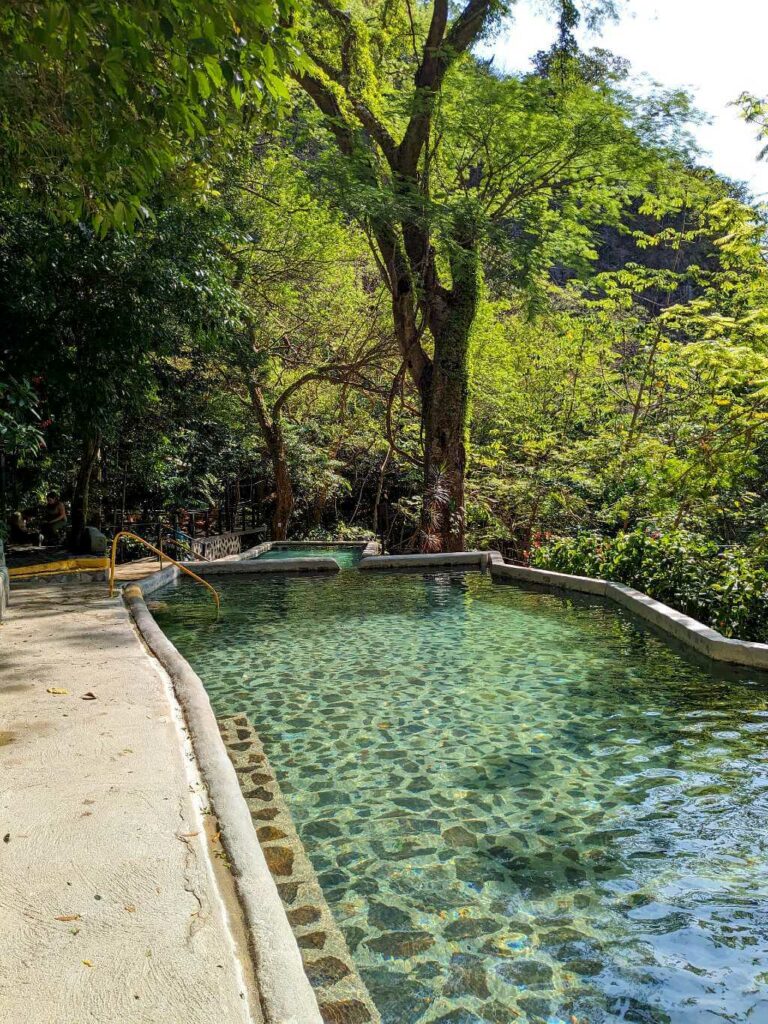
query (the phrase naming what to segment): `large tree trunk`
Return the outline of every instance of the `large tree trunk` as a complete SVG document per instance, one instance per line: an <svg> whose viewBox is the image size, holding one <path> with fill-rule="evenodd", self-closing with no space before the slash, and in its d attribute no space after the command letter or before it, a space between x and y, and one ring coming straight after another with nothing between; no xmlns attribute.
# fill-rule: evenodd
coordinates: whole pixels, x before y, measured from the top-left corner
<svg viewBox="0 0 768 1024"><path fill-rule="evenodd" d="M90 484L93 471L98 456L101 438L97 431L86 436L83 440L81 457L73 494L71 506L71 540L73 544L77 544L78 539L88 520L89 508Z"/></svg>
<svg viewBox="0 0 768 1024"><path fill-rule="evenodd" d="M436 364L432 373L430 393L425 415L424 460L424 485L421 548L426 551L460 551L464 549L465 515L464 484L467 458L466 433L467 401L467 387L459 367L439 368Z"/></svg>
<svg viewBox="0 0 768 1024"><path fill-rule="evenodd" d="M424 491L420 547L427 551L461 551L465 545L465 479L467 463L470 378L470 338L480 299L480 272L472 219L457 219L450 258L452 285L450 291L443 289L429 273L423 282L430 330L434 343L434 356L417 383L421 396L424 439Z"/></svg>
<svg viewBox="0 0 768 1024"><path fill-rule="evenodd" d="M459 551L465 548L465 479L467 460L467 429L470 373L469 342L471 319L463 323L452 318L446 330L435 338L434 360L422 393L424 426L424 488L422 526L422 549L429 551Z"/></svg>
<svg viewBox="0 0 768 1024"><path fill-rule="evenodd" d="M272 522L273 540L283 540L287 539L288 527L294 505L294 497L285 448L282 438L282 431L278 429L278 440L270 449L275 479L275 503Z"/></svg>
<svg viewBox="0 0 768 1024"><path fill-rule="evenodd" d="M272 465L275 487L272 520L272 540L283 540L287 538L288 528L294 505L294 497L282 427L279 414L271 415L268 409L261 389L252 382L249 386L251 401L265 441Z"/></svg>

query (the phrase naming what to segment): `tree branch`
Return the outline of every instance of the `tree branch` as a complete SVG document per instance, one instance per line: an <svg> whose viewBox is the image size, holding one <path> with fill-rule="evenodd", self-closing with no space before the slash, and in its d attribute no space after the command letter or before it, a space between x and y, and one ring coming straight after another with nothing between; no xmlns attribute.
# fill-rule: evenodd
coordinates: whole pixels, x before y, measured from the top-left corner
<svg viewBox="0 0 768 1024"><path fill-rule="evenodd" d="M467 50L480 35L492 11L493 0L470 0L446 33L448 12L448 0L435 0L432 17L420 64L415 76L415 91L412 114L398 150L397 159L399 173L406 177L415 178L421 153L428 137L429 127L437 96L447 72L456 59Z"/></svg>

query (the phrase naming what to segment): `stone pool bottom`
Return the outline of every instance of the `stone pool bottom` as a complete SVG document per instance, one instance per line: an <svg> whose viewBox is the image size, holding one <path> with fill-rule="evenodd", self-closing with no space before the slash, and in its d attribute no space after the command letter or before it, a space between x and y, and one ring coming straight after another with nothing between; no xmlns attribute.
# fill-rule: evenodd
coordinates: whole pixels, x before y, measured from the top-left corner
<svg viewBox="0 0 768 1024"><path fill-rule="evenodd" d="M768 798L768 689L764 678L702 668L623 613L598 602L492 582L486 574L445 572L403 574L347 572L329 578L265 576L221 580L222 615L214 622L201 589L184 582L162 592L168 609L157 618L203 680L219 717L246 716L263 741L320 883L385 1024L552 1024L757 1022L768 1019L768 865L764 829Z"/></svg>

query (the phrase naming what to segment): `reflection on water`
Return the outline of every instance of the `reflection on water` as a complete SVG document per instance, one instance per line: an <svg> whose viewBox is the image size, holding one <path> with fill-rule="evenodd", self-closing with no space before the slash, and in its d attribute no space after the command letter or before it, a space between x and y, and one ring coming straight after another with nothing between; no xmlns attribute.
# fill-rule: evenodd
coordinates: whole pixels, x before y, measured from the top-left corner
<svg viewBox="0 0 768 1024"><path fill-rule="evenodd" d="M768 798L768 690L763 679L719 676L690 662L617 610L595 603L493 583L483 574L410 575L346 572L332 578L282 577L222 580L222 617L212 622L201 589L184 583L162 593L169 606L161 625L204 679L218 715L248 714L262 738L332 908L386 1024L507 1022L683 1024L768 1021L768 865L764 837Z"/></svg>

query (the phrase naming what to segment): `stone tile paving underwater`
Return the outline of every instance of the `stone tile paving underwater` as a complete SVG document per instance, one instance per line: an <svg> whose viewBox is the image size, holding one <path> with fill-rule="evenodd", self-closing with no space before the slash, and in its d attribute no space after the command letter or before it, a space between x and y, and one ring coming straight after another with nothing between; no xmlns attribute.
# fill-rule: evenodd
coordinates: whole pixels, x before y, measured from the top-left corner
<svg viewBox="0 0 768 1024"><path fill-rule="evenodd" d="M768 787L768 685L764 677L701 667L620 611L586 599L496 583L482 573L365 573L349 570L331 578L283 576L222 580L222 615L214 622L202 589L184 582L164 591L160 624L203 679L219 716L246 715L262 739L323 889L385 1024L562 1024L626 1021L636 1024L697 1024L768 1021L768 868L765 833Z"/></svg>

